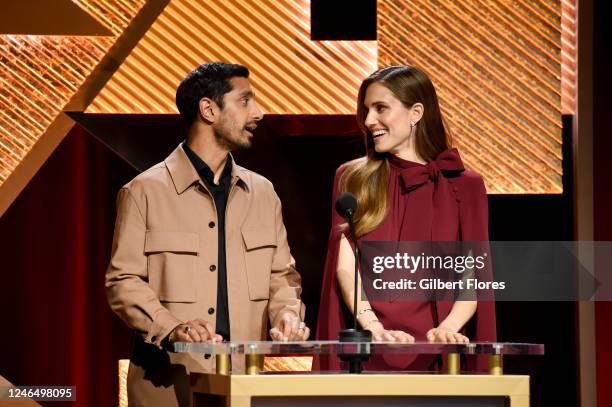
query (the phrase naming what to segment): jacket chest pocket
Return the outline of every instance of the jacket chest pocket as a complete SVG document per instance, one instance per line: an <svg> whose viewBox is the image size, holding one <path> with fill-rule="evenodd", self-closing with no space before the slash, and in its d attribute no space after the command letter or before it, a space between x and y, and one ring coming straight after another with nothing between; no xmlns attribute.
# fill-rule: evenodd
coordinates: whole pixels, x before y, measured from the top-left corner
<svg viewBox="0 0 612 407"><path fill-rule="evenodd" d="M189 303L196 302L197 297L196 282L196 263L199 250L199 237L198 233L180 232L147 231L145 241L145 253L147 257L149 284L157 294L160 301L173 302L184 302Z"/></svg>
<svg viewBox="0 0 612 407"><path fill-rule="evenodd" d="M245 246L245 259L250 300L264 300L269 299L270 293L270 277L274 255L277 245L276 235L275 230L271 227L243 227L241 231Z"/></svg>

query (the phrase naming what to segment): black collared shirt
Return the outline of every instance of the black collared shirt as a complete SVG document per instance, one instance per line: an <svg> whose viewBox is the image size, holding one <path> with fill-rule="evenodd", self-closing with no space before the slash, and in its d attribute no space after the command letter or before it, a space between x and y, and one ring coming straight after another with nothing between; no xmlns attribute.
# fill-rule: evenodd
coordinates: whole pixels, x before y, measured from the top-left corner
<svg viewBox="0 0 612 407"><path fill-rule="evenodd" d="M218 263L216 266L218 280L217 289L216 320L216 333L220 335L226 340L230 340L230 328L227 285L226 252L225 227L225 213L231 185L232 157L228 155L225 166L219 181L219 185L214 184L214 174L207 164L191 149L189 149L186 140L183 144L184 150L203 182L213 197L217 213L217 220L216 225L218 229Z"/></svg>

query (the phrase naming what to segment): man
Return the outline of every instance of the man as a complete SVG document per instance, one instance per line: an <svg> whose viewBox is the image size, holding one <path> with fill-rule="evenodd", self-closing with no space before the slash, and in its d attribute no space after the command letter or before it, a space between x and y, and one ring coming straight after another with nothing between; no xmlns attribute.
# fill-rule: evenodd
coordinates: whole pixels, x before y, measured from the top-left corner
<svg viewBox="0 0 612 407"><path fill-rule="evenodd" d="M245 66L215 62L202 65L188 74L178 87L176 98L178 110L188 126L188 137L165 160L142 173L120 190L111 261L106 276L106 288L110 306L130 327L138 332L128 374L128 396L130 406L175 405L190 405L189 372L212 372L214 357L168 352L176 341L266 340L268 319L271 323L270 336L275 340L307 340L310 330L303 324L304 308L300 298L301 282L289 250L279 199L270 182L261 176L235 164L229 151L250 147L254 131L263 115L257 106L248 78L249 72Z"/></svg>

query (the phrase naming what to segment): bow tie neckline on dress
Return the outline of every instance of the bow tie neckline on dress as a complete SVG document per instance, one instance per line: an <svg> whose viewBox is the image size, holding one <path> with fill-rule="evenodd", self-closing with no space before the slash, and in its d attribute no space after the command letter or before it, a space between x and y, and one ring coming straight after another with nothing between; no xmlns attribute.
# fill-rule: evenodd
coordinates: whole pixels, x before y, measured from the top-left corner
<svg viewBox="0 0 612 407"><path fill-rule="evenodd" d="M442 152L432 161L424 165L423 164L406 166L400 164L402 168L400 172L400 176L404 187L407 191L411 191L419 187L429 181L436 182L441 172L459 172L464 171L464 167L462 161L456 148L452 148ZM399 160L406 162L394 156L390 158L392 164L397 164Z"/></svg>

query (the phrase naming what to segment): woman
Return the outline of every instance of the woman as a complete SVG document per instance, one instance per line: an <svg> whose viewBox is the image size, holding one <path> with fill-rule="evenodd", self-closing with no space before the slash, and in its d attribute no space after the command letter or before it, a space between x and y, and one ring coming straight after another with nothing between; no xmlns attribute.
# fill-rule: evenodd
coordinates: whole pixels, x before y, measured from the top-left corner
<svg viewBox="0 0 612 407"><path fill-rule="evenodd" d="M423 71L411 66L392 66L378 70L363 81L358 94L357 120L364 136L366 156L342 165L336 173L333 198L346 191L355 194L359 205L354 217L358 242L371 241L488 241L488 222L486 190L481 176L464 168L457 149L450 147L450 135L443 122L435 90L431 81ZM339 330L344 327L343 309L356 314L360 327L371 331L375 340L411 342L415 340L458 343L468 342L468 336L476 340L495 341L495 320L493 304L473 301L371 301L360 297L357 310L353 311L354 253L344 234L344 219L333 213L317 330L318 339L336 339ZM400 368L414 370L432 369L434 359L430 354L417 357L390 356L371 361L365 368L376 369ZM338 368L338 363L332 359L328 365L322 360L322 368ZM469 320L473 328L471 333L465 328Z"/></svg>

